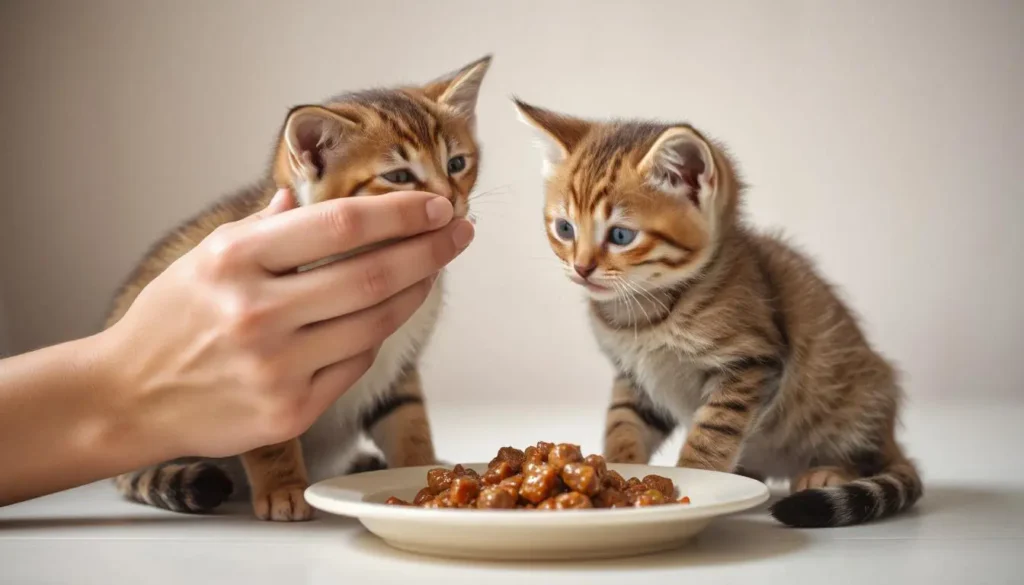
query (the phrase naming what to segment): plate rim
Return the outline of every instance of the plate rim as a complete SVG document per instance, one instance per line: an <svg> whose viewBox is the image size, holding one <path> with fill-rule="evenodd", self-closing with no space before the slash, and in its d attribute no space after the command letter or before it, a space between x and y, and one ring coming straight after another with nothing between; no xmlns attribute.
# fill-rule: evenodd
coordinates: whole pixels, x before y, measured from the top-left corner
<svg viewBox="0 0 1024 585"><path fill-rule="evenodd" d="M690 473L729 476L731 481L747 484L758 492L741 499L705 504L670 506L656 506L641 508L562 510L554 514L534 514L505 510L476 510L411 508L349 499L340 499L317 493L326 488L336 489L337 482L358 476L362 481L374 475L398 471L429 470L440 466L433 465L386 469L352 475L337 476L321 480L309 486L304 492L305 499L313 507L330 514L359 519L432 523L444 523L450 525L482 524L523 525L559 525L581 523L593 524L618 524L683 522L727 515L753 508L770 499L770 488L765 484L755 479L730 473L698 469L638 464L614 464L642 467L655 473L659 470L685 470ZM347 490L365 495L372 492L365 489L342 487ZM486 463L463 463L467 467L486 466Z"/></svg>

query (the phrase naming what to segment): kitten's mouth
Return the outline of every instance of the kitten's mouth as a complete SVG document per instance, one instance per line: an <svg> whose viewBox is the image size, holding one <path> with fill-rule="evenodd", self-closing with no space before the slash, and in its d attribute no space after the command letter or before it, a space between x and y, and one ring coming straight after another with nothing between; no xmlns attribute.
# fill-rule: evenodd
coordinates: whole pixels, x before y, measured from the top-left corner
<svg viewBox="0 0 1024 585"><path fill-rule="evenodd" d="M573 282L588 289L589 291L594 292L600 293L609 292L611 289L607 287L596 284L588 280L585 280L575 275L570 277Z"/></svg>

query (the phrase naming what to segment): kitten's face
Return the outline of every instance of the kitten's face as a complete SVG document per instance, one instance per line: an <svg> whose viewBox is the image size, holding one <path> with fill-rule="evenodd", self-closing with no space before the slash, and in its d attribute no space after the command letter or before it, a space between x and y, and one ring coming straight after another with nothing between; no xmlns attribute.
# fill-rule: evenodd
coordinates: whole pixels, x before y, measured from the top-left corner
<svg viewBox="0 0 1024 585"><path fill-rule="evenodd" d="M411 190L426 191L447 197L452 203L457 217L464 217L468 211L468 197L477 179L480 157L475 135L475 109L479 88L491 60L487 57L422 87L376 90L341 96L322 106L301 106L291 111L285 124L275 164L275 177L279 184L292 184L302 205L331 199Z"/></svg>
<svg viewBox="0 0 1024 585"><path fill-rule="evenodd" d="M547 180L544 216L550 245L563 264L567 276L599 301L632 296L642 297L655 290L672 287L692 277L708 259L714 243L712 196L717 180L710 147L691 127L634 123L595 123L560 115L517 102L524 119L542 131L542 136L550 143L544 172Z"/></svg>

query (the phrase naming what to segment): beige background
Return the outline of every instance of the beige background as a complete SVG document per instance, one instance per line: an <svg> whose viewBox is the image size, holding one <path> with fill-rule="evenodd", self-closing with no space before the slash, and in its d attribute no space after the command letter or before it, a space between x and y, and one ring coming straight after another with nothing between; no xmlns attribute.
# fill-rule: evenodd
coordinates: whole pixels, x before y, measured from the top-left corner
<svg viewBox="0 0 1024 585"><path fill-rule="evenodd" d="M0 207L1 342L17 352L96 330L111 293L152 239L198 208L260 174L286 108L348 89L427 79L491 51L496 57L480 101L480 131L487 150L479 188L497 193L475 207L480 217L477 242L454 266L449 310L427 356L426 379L435 405L463 399L494 404L533 397L567 402L605 400L611 376L587 330L580 293L561 276L547 247L540 219L539 155L506 99L509 94L586 115L652 116L690 120L731 146L752 186L748 200L751 219L763 226L783 226L853 301L872 339L904 369L912 400L1019 397L1024 371L1021 231L1024 208L1024 40L1024 3L1017 1L866 1L632 2L326 1L49 1L0 4L2 192Z"/></svg>

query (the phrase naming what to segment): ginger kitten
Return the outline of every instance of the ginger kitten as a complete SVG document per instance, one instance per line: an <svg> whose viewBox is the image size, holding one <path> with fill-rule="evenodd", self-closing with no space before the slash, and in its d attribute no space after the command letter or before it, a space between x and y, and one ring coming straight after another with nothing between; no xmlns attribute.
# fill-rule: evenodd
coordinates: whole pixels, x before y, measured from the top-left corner
<svg viewBox="0 0 1024 585"><path fill-rule="evenodd" d="M790 480L792 494L772 506L773 517L792 527L850 526L910 509L923 493L918 473L896 442L895 429L901 392L893 367L869 345L852 314L807 259L778 238L753 232L740 218L742 184L725 150L690 125L632 121L598 122L560 114L517 101L520 114L547 142L545 219L549 241L571 280L588 290L592 328L603 351L617 369L606 423L605 454L611 461L645 463L682 420L691 422L678 465Z"/></svg>
<svg viewBox="0 0 1024 585"><path fill-rule="evenodd" d="M267 176L256 185L224 199L178 227L150 249L116 297L106 327L121 318L144 286L223 223L242 219L267 205L278 186L291 186L301 205L342 197L373 196L400 190L424 190L450 198L457 218L466 216L469 196L478 176L480 153L475 134L475 110L480 86L490 62L489 56L421 87L381 89L341 95L322 104L296 107L287 114ZM239 484L248 484L255 515L264 520L291 521L310 519L312 511L302 496L308 483L345 472L339 467L364 431L382 452L388 466L415 466L436 462L417 366L417 358L435 326L442 304L442 278L438 278L426 301L409 320L385 341L373 365L305 434L294 440L260 448L235 458L215 461L194 458L170 462L117 477L116 484L125 497L178 512L207 512L224 502ZM384 465L365 455L355 465L360 469Z"/></svg>

